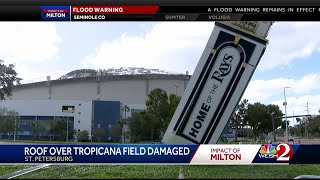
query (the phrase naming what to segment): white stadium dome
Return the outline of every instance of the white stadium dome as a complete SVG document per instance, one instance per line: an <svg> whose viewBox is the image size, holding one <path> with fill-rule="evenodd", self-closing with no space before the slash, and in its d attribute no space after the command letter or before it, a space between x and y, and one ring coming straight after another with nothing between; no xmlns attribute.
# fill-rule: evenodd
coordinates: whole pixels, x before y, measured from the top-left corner
<svg viewBox="0 0 320 180"><path fill-rule="evenodd" d="M30 131L27 126L30 120L38 120L45 124L46 120L53 120L57 117L68 119L70 128L79 131L87 130L91 138L94 133L95 129L103 128L106 134L105 141L115 141L112 137L110 127L119 122L120 119L130 117L133 112L143 110L149 93L152 89L159 88L163 89L169 94L174 94L182 96L191 77L188 72L184 74L171 73L163 70L140 68L122 68L116 69L112 68L107 70L80 69L72 71L55 80L48 76L45 81L22 84L14 87L12 95L1 102L1 106L18 112L21 120L26 127L20 135L21 138L30 136ZM121 110L124 105L128 106L131 111L125 113ZM67 107L73 107L71 112L65 111Z"/></svg>

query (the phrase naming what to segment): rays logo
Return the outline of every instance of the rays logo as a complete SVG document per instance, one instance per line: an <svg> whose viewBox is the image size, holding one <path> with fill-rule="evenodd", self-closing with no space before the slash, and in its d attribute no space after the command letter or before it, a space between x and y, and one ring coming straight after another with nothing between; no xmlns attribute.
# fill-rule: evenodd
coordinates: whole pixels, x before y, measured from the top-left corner
<svg viewBox="0 0 320 180"><path fill-rule="evenodd" d="M277 152L275 148L276 147L270 144L264 144L266 145L262 146L259 152L260 152L259 157L262 158L274 158Z"/></svg>

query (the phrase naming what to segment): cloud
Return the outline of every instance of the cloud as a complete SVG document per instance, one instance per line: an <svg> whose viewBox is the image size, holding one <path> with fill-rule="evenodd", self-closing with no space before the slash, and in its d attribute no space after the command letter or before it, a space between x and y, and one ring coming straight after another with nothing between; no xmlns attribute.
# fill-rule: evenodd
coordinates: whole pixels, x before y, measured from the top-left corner
<svg viewBox="0 0 320 180"><path fill-rule="evenodd" d="M320 80L320 73L312 73L306 75L300 79L290 79L280 78L268 80L255 80L250 82L242 98L248 99L250 103L260 102L266 104L275 104L279 106L283 113L285 113L285 109L283 105L284 99L284 87L288 86L292 88L286 89L287 113L288 116L295 115L307 115L307 108L306 106L308 102L309 108L309 115L319 115L320 103L320 96L319 92L320 88L320 84L318 83Z"/></svg>
<svg viewBox="0 0 320 180"><path fill-rule="evenodd" d="M22 77L24 79L20 82L23 84L37 82L41 81L45 81L47 80L47 76L51 76L51 80L53 80L57 79L63 75L69 72L70 71L62 70L58 70L51 72L46 72L44 69L43 71L39 70L35 71L25 66L19 66L15 68L18 73L18 77Z"/></svg>
<svg viewBox="0 0 320 180"><path fill-rule="evenodd" d="M18 64L22 62L39 62L44 61L56 56L59 51L59 43L61 43L62 39L57 33L56 27L54 23L47 23L33 22L23 23L1 22L0 35L0 58L4 60L6 64L11 63Z"/></svg>
<svg viewBox="0 0 320 180"><path fill-rule="evenodd" d="M309 93L310 93L315 90L320 90L320 73L312 73L304 76L300 79L290 79L280 78L268 80L254 80L249 83L248 87L245 92L244 97L248 99L264 101L267 100L273 96L278 95L283 95L283 88L285 87L289 87L291 88L286 91L290 91L291 94L298 95L303 95Z"/></svg>
<svg viewBox="0 0 320 180"><path fill-rule="evenodd" d="M183 72L187 70L192 71L194 70L201 55L204 47L214 26L214 23L202 22L165 22L161 23L155 23L151 30L138 36L131 36L124 33L119 37L111 41L105 41L100 43L95 52L87 56L84 60L83 65L98 68L123 67L136 66L154 68L158 68ZM317 36L320 27L320 23L306 22L276 22L272 27L268 37L269 43L266 52L261 61L259 69L263 71L278 67L288 66L292 62L296 60L306 59L319 49L320 40Z"/></svg>
<svg viewBox="0 0 320 180"><path fill-rule="evenodd" d="M268 80L255 80L250 82L244 94L243 98L249 99L249 102L269 102L276 97L281 97L283 100L284 92L284 87L289 87L291 88L286 90L286 94L297 96L307 95L320 89L320 84L318 83L320 80L320 73L312 73L306 75L300 79L290 79L280 78Z"/></svg>
<svg viewBox="0 0 320 180"><path fill-rule="evenodd" d="M169 71L178 72L185 72L186 70L193 71L196 66L204 48L213 29L215 23L193 22L165 22L161 23L156 23L150 31L140 36L130 36L125 33L120 37L112 41L104 41L97 47L95 52L87 56L84 61L84 64L92 66L96 68L108 68L113 67L117 68L122 67L140 67L164 69Z"/></svg>
<svg viewBox="0 0 320 180"><path fill-rule="evenodd" d="M287 98L287 114L288 116L297 115L307 115L308 113L307 108L307 104L308 102L309 114L312 115L319 115L320 105L320 94L316 95L308 95L296 97L291 97ZM272 103L278 105L283 112L284 113L285 113L285 109L283 105L284 100L277 100L272 102Z"/></svg>
<svg viewBox="0 0 320 180"><path fill-rule="evenodd" d="M305 59L310 56L319 49L320 43L320 37L317 36L319 32L320 23L308 22L297 22L293 23L283 22L277 22L272 25L268 38L269 44L263 57L262 57L259 69L263 71L278 67L286 66L296 60L300 60Z"/></svg>

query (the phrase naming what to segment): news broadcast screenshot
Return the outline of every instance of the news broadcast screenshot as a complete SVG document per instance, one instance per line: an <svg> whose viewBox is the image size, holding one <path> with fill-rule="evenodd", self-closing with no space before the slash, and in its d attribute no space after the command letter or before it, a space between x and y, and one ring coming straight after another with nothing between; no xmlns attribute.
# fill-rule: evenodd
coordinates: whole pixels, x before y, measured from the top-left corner
<svg viewBox="0 0 320 180"><path fill-rule="evenodd" d="M197 1L159 0L6 0L0 2L0 179L203 179L320 179L320 3L309 0L262 1L246 0L201 0Z"/></svg>

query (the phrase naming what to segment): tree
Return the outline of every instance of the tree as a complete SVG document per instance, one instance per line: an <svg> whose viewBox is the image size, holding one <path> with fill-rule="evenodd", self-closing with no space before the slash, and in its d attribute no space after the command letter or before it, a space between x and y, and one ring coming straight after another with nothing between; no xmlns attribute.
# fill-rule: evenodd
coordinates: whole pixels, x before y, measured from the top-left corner
<svg viewBox="0 0 320 180"><path fill-rule="evenodd" d="M267 105L256 102L258 103L250 104L248 105L248 109L245 118L248 122L248 124L252 127L253 131L254 139L256 142L256 137L261 133L266 134L272 131L273 131L273 139L275 142L275 129L282 125L282 121L281 121L283 114L279 107L279 106L271 104Z"/></svg>
<svg viewBox="0 0 320 180"><path fill-rule="evenodd" d="M11 96L12 94L13 86L20 84L20 82L22 79L17 77L17 74L15 70L14 71L15 66L13 64L9 64L8 66L4 64L3 60L0 60L0 100L4 100L7 96Z"/></svg>
<svg viewBox="0 0 320 180"><path fill-rule="evenodd" d="M127 119L127 114L126 113L130 111L130 110L129 106L125 105L124 105L122 109L122 112L123 110L125 114L125 118L123 119Z"/></svg>
<svg viewBox="0 0 320 180"><path fill-rule="evenodd" d="M112 125L111 130L112 137L111 137L113 141L118 141L122 140L120 138L122 134L122 129L123 129L120 123Z"/></svg>
<svg viewBox="0 0 320 180"><path fill-rule="evenodd" d="M65 120L60 118L56 120L55 125L56 135L58 136L58 140L60 141L64 141L66 138L67 133L66 132L66 126L67 124Z"/></svg>
<svg viewBox="0 0 320 180"><path fill-rule="evenodd" d="M125 131L127 127L127 112L130 112L130 109L128 105L124 105L122 108L122 112L123 111L125 116L124 119L122 119L119 121L120 129L121 134L120 134L122 138L122 141L125 141L126 137L127 136Z"/></svg>
<svg viewBox="0 0 320 180"><path fill-rule="evenodd" d="M142 131L142 118L140 113L134 113L128 120L129 130L130 138L130 142L139 142L141 141ZM146 130L145 128L144 130Z"/></svg>
<svg viewBox="0 0 320 180"><path fill-rule="evenodd" d="M53 121L49 121L47 130L48 132L49 138L50 136L50 141L52 140L52 136L54 139L55 133L55 127L54 126L55 122Z"/></svg>
<svg viewBox="0 0 320 180"><path fill-rule="evenodd" d="M66 128L67 124L66 120L61 118L58 118L53 121L52 126L50 130L50 133L54 135L53 136L57 138L57 140L61 141L65 140L67 135L67 131ZM74 135L72 130L69 130L69 137L73 137Z"/></svg>
<svg viewBox="0 0 320 180"><path fill-rule="evenodd" d="M266 112L266 107L265 105L258 102L257 102L253 104L248 104L248 110L245 118L248 122L248 123L252 128L253 129L254 141L256 141L259 134L263 129L263 127L265 120L266 119L268 118L268 114Z"/></svg>
<svg viewBox="0 0 320 180"><path fill-rule="evenodd" d="M2 132L4 134L8 135L9 140L11 136L11 135L15 135L19 132L22 132L22 130L19 126L19 119L18 114L17 112L13 110L9 110L6 108L1 108L0 111L0 132Z"/></svg>
<svg viewBox="0 0 320 180"><path fill-rule="evenodd" d="M89 139L89 132L86 130L82 131L80 131L76 133L77 138L78 142L87 142Z"/></svg>
<svg viewBox="0 0 320 180"><path fill-rule="evenodd" d="M95 128L94 131L94 136L98 138L98 142L104 141L105 136L106 132L105 134L105 129L103 128Z"/></svg>
<svg viewBox="0 0 320 180"><path fill-rule="evenodd" d="M302 129L303 131L302 126L302 119L300 118L296 118L296 120L298 124L298 135L301 139L302 135Z"/></svg>
<svg viewBox="0 0 320 180"><path fill-rule="evenodd" d="M30 135L34 138L32 139L36 139L38 135L40 132L39 126L39 122L40 121L34 120L30 122Z"/></svg>
<svg viewBox="0 0 320 180"><path fill-rule="evenodd" d="M47 137L49 134L48 129L46 128L48 128L47 124L48 126L48 121L49 121L51 120L47 120L45 121L40 121L38 125L38 135L43 138Z"/></svg>
<svg viewBox="0 0 320 180"><path fill-rule="evenodd" d="M286 129L286 120L285 120L281 122L281 127L282 129ZM289 126L290 122L291 121L287 120L287 128Z"/></svg>
<svg viewBox="0 0 320 180"><path fill-rule="evenodd" d="M310 136L319 137L320 135L320 118L318 117L312 117L308 123L307 126L308 134L309 132Z"/></svg>
<svg viewBox="0 0 320 180"><path fill-rule="evenodd" d="M163 125L164 125L168 115L167 116L168 110L167 111L168 105L168 97L167 92L159 88L155 88L157 89L154 89L149 93L148 98L146 102L148 116L146 116L150 119L159 121L159 127L155 127L158 128L160 131L160 135L165 130Z"/></svg>
<svg viewBox="0 0 320 180"><path fill-rule="evenodd" d="M143 113L142 118L146 120L144 121L149 121L150 123L151 128L156 130L158 129L160 137L158 138L161 138L164 132L167 128L172 118L181 99L181 97L174 94L167 95L166 91L163 90L159 88L156 88L151 91L148 96L146 103L147 109L146 107L146 112ZM154 136L154 132L152 130L152 137Z"/></svg>
<svg viewBox="0 0 320 180"><path fill-rule="evenodd" d="M129 128L130 140L132 142L136 142L144 140L152 140L152 141L156 140L161 139L163 133L167 128L169 124L171 119L174 114L179 103L181 99L181 97L174 94L167 95L166 91L159 88L156 88L151 91L148 96L146 103L146 110L142 112L132 114L132 116L123 123L127 123ZM143 129L143 131L140 130Z"/></svg>
<svg viewBox="0 0 320 180"><path fill-rule="evenodd" d="M149 137L151 141L154 141L155 139L155 134L158 132L155 130L159 129L159 126L161 129L160 121L159 121L155 118L154 117L151 113L144 111L145 112L141 112L141 123L143 128L144 126L144 129L148 129L149 131L148 135L149 134L150 135ZM160 132L161 134L161 131Z"/></svg>
<svg viewBox="0 0 320 180"><path fill-rule="evenodd" d="M248 104L248 100L247 99L243 99L236 107L235 111L231 119L231 123L234 128L235 132L235 141L237 141L238 133L238 128L242 126L244 124L246 124L245 119L244 119L247 113Z"/></svg>
<svg viewBox="0 0 320 180"><path fill-rule="evenodd" d="M119 130L119 132L115 132L116 134L120 134L117 136L121 138L119 138L120 143L123 139L124 142L124 128L127 124L127 119L122 119L118 122L117 127L118 125L119 129L115 127L112 127L115 129L112 131Z"/></svg>
<svg viewBox="0 0 320 180"><path fill-rule="evenodd" d="M275 131L278 127L282 125L282 118L283 114L278 105L270 104L266 106L267 112L270 118L272 123L271 122L271 127L270 127L270 123L266 123L266 127L267 129L271 128L271 129L273 133L273 142L276 142L276 135Z"/></svg>
<svg viewBox="0 0 320 180"><path fill-rule="evenodd" d="M181 96L177 96L176 94L170 94L168 99L167 116L163 124L163 129L166 130L174 114L179 103L181 99Z"/></svg>

